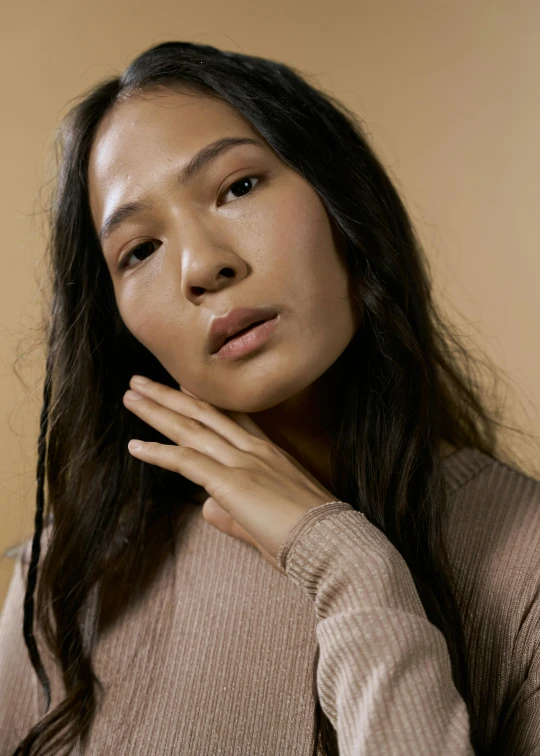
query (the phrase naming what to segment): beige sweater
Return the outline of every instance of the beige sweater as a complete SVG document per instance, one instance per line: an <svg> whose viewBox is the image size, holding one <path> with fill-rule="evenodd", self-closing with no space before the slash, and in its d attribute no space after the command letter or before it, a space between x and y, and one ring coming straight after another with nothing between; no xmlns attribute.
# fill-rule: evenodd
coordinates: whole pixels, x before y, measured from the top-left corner
<svg viewBox="0 0 540 756"><path fill-rule="evenodd" d="M307 756L311 755L314 719L313 665L318 644L320 655L316 684L323 708L337 730L340 754L347 756L461 756L474 753L469 738L471 723L480 730L484 745L505 756L540 755L540 482L467 447L444 459L451 504L448 538L451 559L460 569L460 609L465 615L474 702L471 721L453 684L448 651L442 633L428 621L405 561L384 535L349 504L326 504L307 513L291 532L278 556L285 575L272 568L254 548L206 524L198 506L192 504L175 559L169 559L148 593L98 640L94 652L96 671L106 688L105 704L95 719L87 749L72 751L95 756ZM0 621L0 756L8 756L28 729L44 714L44 697L28 659L22 633L23 577L19 558ZM60 678L43 646L39 647L52 683L52 706L62 698Z"/></svg>

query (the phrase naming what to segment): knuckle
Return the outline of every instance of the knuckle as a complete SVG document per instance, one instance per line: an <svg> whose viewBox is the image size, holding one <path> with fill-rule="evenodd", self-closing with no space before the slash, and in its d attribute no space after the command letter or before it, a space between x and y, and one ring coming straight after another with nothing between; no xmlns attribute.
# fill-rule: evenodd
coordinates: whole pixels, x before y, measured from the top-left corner
<svg viewBox="0 0 540 756"><path fill-rule="evenodd" d="M266 458L276 459L283 456L283 452L279 449L272 442L265 439L259 439L261 443L261 450Z"/></svg>
<svg viewBox="0 0 540 756"><path fill-rule="evenodd" d="M218 412L218 410L210 404L204 400L195 400L195 406L192 411L191 419L198 421L202 425L207 425L209 415L216 415Z"/></svg>
<svg viewBox="0 0 540 756"><path fill-rule="evenodd" d="M194 400L198 413L202 414L206 414L214 408L207 401L199 398Z"/></svg>
<svg viewBox="0 0 540 756"><path fill-rule="evenodd" d="M183 446L179 446L177 452L180 458L184 460L191 460L195 456L196 452L195 448Z"/></svg>
<svg viewBox="0 0 540 756"><path fill-rule="evenodd" d="M201 430L204 426L203 422L198 419L194 417L189 417L185 416L184 419L184 424L189 431L197 431Z"/></svg>

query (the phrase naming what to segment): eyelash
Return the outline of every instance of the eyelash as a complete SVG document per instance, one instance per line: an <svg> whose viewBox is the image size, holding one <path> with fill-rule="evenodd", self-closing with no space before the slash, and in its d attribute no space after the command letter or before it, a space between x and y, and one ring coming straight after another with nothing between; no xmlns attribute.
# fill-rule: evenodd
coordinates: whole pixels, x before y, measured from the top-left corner
<svg viewBox="0 0 540 756"><path fill-rule="evenodd" d="M152 243L152 240L137 245L126 251L119 261L118 266L119 270L136 267L136 265L128 265L127 261L134 252L147 245ZM224 189L219 198L220 199L230 191L232 187L248 179L257 179L257 182L253 188L248 194L248 195L253 193L253 189L258 186L263 178L261 175L246 175L234 181ZM243 199L239 197L235 199Z"/></svg>

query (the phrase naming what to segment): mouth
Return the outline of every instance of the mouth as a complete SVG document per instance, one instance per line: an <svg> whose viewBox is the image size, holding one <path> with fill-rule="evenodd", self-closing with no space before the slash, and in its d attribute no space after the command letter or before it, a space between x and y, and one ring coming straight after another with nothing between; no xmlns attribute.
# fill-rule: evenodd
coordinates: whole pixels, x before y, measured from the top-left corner
<svg viewBox="0 0 540 756"><path fill-rule="evenodd" d="M265 320L256 321L240 330L227 338L219 349L214 353L217 358L223 360L234 360L257 351L268 341L277 328L280 317L278 314L273 317Z"/></svg>
<svg viewBox="0 0 540 756"><path fill-rule="evenodd" d="M233 335L227 337L221 346L227 343L233 339L240 336L245 333L246 333L257 326L267 321L265 320L260 320L256 321L233 334Z"/></svg>
<svg viewBox="0 0 540 756"><path fill-rule="evenodd" d="M246 335L251 331L256 329L269 320L275 317L278 313L280 309L273 306L268 307L238 308L230 311L227 315L216 318L212 321L208 337L208 350L210 354L215 354L227 343Z"/></svg>

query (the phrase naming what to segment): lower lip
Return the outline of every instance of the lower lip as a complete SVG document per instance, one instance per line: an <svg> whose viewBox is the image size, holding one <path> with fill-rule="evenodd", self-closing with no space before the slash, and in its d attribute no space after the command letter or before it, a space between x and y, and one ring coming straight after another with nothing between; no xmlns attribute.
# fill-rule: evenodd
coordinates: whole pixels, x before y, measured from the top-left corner
<svg viewBox="0 0 540 756"><path fill-rule="evenodd" d="M253 351L265 343L276 328L279 316L277 314L275 317L264 322L237 337L233 338L225 343L214 355L221 359L232 359L243 356Z"/></svg>

